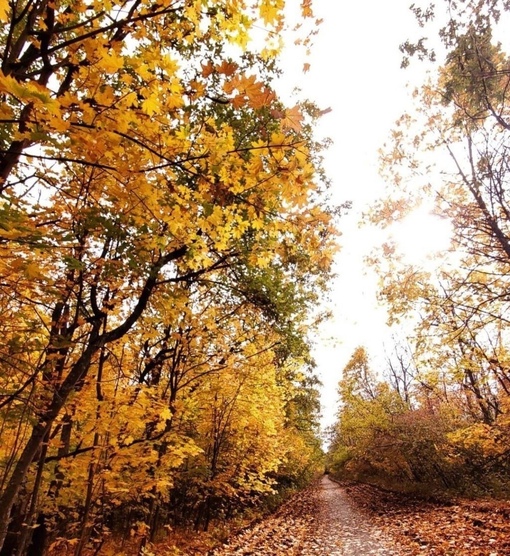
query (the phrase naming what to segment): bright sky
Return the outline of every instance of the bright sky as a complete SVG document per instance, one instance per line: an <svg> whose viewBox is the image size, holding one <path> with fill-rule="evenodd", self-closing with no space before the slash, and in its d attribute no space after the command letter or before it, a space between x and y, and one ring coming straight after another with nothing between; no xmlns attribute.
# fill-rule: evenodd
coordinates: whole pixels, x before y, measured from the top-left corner
<svg viewBox="0 0 510 556"><path fill-rule="evenodd" d="M424 79L424 68L417 63L406 70L400 69L401 55L399 45L407 39L421 35L409 6L412 0L367 0L361 2L314 0L316 15L324 20L314 45L310 72L303 74L301 53L291 49L283 64L287 80L301 87L305 96L313 100L322 108L332 107L332 112L322 118L320 134L332 138L334 143L326 158L326 169L332 180L334 200L339 203L349 200L353 202L353 210L341 221L342 249L336 260L337 279L333 288L330 305L335 317L322 331L315 353L320 378L324 385L322 395L324 427L334 422L337 403L337 386L343 368L358 345L363 345L373 354L381 354L384 340L388 340L385 310L376 307L376 278L364 266L363 259L378 243L378 232L358 227L361 215L383 190L383 183L378 174L378 150L388 137L394 122L410 105L411 90ZM410 252L427 254L435 240L430 232L424 240L423 228L435 229L437 222L428 222L426 214L422 213L402 224L402 238L407 238L402 247Z"/></svg>

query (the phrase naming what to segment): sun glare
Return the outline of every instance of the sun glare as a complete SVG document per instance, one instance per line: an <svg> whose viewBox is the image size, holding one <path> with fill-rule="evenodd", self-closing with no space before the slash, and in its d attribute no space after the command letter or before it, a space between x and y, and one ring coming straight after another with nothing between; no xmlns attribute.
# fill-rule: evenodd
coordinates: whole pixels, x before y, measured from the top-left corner
<svg viewBox="0 0 510 556"><path fill-rule="evenodd" d="M446 219L433 214L430 208L425 206L421 206L410 214L404 219L392 227L391 235L397 245L399 250L410 264L418 264L422 266L427 266L450 248L452 233L451 223Z"/></svg>

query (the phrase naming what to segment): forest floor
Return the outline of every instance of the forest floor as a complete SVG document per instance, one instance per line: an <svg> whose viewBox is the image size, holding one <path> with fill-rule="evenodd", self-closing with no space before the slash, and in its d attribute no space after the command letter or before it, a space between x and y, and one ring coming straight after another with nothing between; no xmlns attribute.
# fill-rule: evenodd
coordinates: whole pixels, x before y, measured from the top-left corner
<svg viewBox="0 0 510 556"><path fill-rule="evenodd" d="M466 501L434 502L393 493L363 484L338 484L325 476L316 484L292 498L273 515L232 538L230 543L209 553L213 556L362 556L366 555L397 556L433 555L438 556L510 556L510 503L495 501Z"/></svg>

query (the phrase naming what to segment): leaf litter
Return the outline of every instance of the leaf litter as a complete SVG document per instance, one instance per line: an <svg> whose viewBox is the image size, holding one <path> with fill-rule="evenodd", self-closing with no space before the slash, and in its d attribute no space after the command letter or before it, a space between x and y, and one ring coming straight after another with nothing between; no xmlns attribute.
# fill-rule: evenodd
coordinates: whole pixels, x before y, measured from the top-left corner
<svg viewBox="0 0 510 556"><path fill-rule="evenodd" d="M510 556L510 502L491 500L437 500L401 494L360 483L336 483L326 476L318 482L294 496L273 515L243 531L221 547L208 553L212 556L355 556L376 555L385 556Z"/></svg>

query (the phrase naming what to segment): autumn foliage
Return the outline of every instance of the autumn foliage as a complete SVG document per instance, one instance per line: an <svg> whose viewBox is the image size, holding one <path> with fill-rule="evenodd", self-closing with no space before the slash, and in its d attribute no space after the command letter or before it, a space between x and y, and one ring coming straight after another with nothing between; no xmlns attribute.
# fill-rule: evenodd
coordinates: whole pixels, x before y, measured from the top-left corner
<svg viewBox="0 0 510 556"><path fill-rule="evenodd" d="M509 9L504 2L450 2L446 21L439 6L436 21L433 6L427 12L414 8L420 23L438 31L443 58L435 73L415 95L419 102L415 111L400 118L382 154L382 170L389 183L387 196L375 206L368 218L382 227L389 227L426 199L431 203L435 215L452 223L451 250L427 265L412 265L398 254L398 245L385 245L385 257L375 254L371 261L380 276L380 297L388 307L390 321L401 336L389 350L387 360L371 364L364 349L356 350L345 370L339 389L343 400L334 437L333 466L360 475L371 475L395 485L481 494L509 495L510 489L510 398L509 317L510 233L508 145L510 137L509 56L495 37L501 35L501 24ZM434 59L434 54L423 40L402 46L407 53Z"/></svg>
<svg viewBox="0 0 510 556"><path fill-rule="evenodd" d="M319 454L316 426L317 405L307 341L311 311L326 283L335 246L332 216L325 208L319 146L312 137L312 124L319 111L310 104L285 106L273 88L280 35L285 28L282 1L92 1L0 1L0 125L0 435L0 554L41 554L50 546L59 553L100 553L111 534L144 551L171 526L183 525L206 530L211 521L236 516L281 483L296 484L310 473ZM255 28L265 30L262 47L250 38ZM310 1L302 2L302 17L313 18Z"/></svg>

